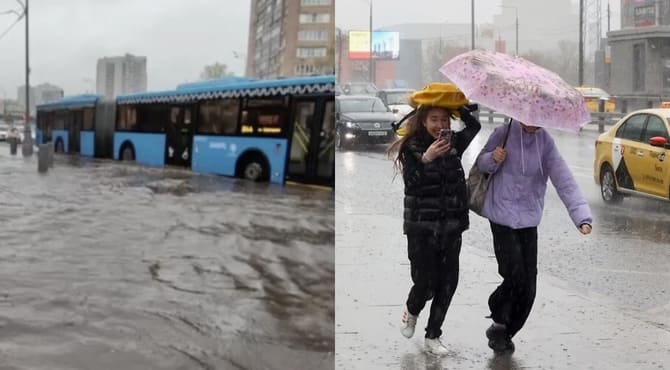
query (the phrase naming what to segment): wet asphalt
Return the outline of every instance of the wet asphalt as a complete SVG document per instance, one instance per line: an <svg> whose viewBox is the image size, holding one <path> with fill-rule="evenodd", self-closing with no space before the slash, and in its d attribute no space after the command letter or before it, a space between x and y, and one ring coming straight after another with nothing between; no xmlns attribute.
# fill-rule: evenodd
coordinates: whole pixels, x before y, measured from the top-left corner
<svg viewBox="0 0 670 370"><path fill-rule="evenodd" d="M427 318L426 313L420 316L416 335L410 341L401 336L397 327L410 284L409 265L406 255L406 240L402 232L402 178L394 175L391 161L385 156L383 147L371 147L336 153L336 369L397 368L402 369L670 369L670 233L670 204L646 199L625 199L622 204L614 206L605 204L593 179L594 141L598 134L596 127L589 127L579 134L551 132L595 215L592 235L584 236L576 230L553 187L549 184L542 223L539 228L538 267L539 271L537 299L527 324L515 338L517 349L513 355L495 356L487 346L484 331L491 321L484 318L488 314L487 299L499 281L487 219L471 214L471 228L464 233L459 286L443 327L445 341L451 353L444 358L433 358L422 353L422 329ZM467 172L493 127L485 123L483 129L464 156L463 161Z"/></svg>
<svg viewBox="0 0 670 370"><path fill-rule="evenodd" d="M0 369L241 369L334 368L334 195L332 191L291 185L284 187L192 173L184 170L151 168L59 155L47 174L37 174L37 152L33 157L10 156L8 146L0 144L0 351Z"/></svg>

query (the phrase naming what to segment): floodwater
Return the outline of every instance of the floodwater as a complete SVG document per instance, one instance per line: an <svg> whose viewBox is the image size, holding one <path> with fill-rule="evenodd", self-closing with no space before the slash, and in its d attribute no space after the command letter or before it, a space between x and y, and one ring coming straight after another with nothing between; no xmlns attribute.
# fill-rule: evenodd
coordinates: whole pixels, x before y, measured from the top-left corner
<svg viewBox="0 0 670 370"><path fill-rule="evenodd" d="M8 147L0 146L0 343L0 369L235 369L334 368L334 192L297 186L283 187L212 176L197 175L183 170L151 168L58 155L54 167L46 174L37 174L37 157L10 156Z"/></svg>

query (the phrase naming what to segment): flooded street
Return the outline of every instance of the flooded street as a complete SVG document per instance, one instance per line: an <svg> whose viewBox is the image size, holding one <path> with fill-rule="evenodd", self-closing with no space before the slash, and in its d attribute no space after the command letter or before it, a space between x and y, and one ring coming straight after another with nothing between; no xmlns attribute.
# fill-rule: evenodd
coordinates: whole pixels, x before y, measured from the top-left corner
<svg viewBox="0 0 670 370"><path fill-rule="evenodd" d="M57 155L54 168L44 175L37 174L37 154L31 158L11 157L7 146L0 144L0 241L0 361L2 369L231 369L334 368L334 192L290 185L283 187L194 174L187 171L150 168Z"/></svg>

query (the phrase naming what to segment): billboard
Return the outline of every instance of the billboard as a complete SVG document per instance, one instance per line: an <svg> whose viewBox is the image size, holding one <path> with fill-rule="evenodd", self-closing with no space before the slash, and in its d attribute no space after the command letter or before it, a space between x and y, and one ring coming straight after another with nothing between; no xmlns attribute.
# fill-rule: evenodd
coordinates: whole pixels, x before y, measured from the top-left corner
<svg viewBox="0 0 670 370"><path fill-rule="evenodd" d="M372 35L372 40L370 40L369 31L349 31L349 59L370 59L370 50L372 50L372 59L385 60L395 60L399 59L399 51L400 45L399 32L389 31L374 31ZM370 41L372 41L372 47L370 47Z"/></svg>
<svg viewBox="0 0 670 370"><path fill-rule="evenodd" d="M653 26L656 25L656 7L655 3L650 5L639 6L634 8L634 17L635 27Z"/></svg>

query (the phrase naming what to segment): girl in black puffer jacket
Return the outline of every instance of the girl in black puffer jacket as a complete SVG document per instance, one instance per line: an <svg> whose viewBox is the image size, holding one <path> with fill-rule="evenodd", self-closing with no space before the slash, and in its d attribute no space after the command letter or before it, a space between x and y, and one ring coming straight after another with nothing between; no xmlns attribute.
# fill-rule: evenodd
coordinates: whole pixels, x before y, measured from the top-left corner
<svg viewBox="0 0 670 370"><path fill-rule="evenodd" d="M410 290L401 324L401 333L408 338L413 335L417 317L429 299L433 300L426 329L425 340L426 351L440 355L446 354L447 349L440 341L441 327L458 282L459 256L462 241L461 233L469 228L469 212L464 172L461 162L461 156L480 129L480 124L464 106L459 109L460 116L466 126L464 130L454 133L450 141L439 139L440 129L450 129L452 114L448 109L434 106L420 106L407 124L406 135L391 146L389 153L398 153L394 163L402 172L405 186L404 211L404 231L408 240L408 256L410 261L413 286Z"/></svg>

